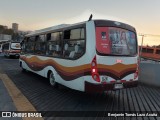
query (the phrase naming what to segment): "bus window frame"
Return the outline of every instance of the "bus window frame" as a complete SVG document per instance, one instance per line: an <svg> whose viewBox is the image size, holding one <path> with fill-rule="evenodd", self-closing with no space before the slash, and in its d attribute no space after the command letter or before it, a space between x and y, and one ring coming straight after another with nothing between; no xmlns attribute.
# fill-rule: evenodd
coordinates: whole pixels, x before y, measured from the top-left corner
<svg viewBox="0 0 160 120"><path fill-rule="evenodd" d="M34 43L34 45L33 52L31 53L26 51L26 45L25 48L25 53L23 54L27 54L34 55L35 53L35 40L34 38L34 42L32 41L29 43ZM28 43L28 42L31 37L35 37L36 39L36 36L29 36L28 38L27 36L26 43Z"/></svg>
<svg viewBox="0 0 160 120"><path fill-rule="evenodd" d="M46 54L46 34L39 34L41 35L37 35L35 36L34 47L34 55L43 56ZM39 51L43 54L41 54L36 53L39 52L35 50L36 43L44 43L45 44L45 48L44 51ZM44 36L44 42L40 41L38 41L40 36L44 35L42 36Z"/></svg>
<svg viewBox="0 0 160 120"><path fill-rule="evenodd" d="M51 39L49 40L47 40L47 37L46 38L46 46L47 50L46 48L46 53L49 53L49 45L48 47L49 43L52 43L53 41L53 43L57 41L60 41L61 45L62 46L63 46L63 42L62 44L63 40L62 42L63 38L62 40L63 36L63 31L57 30L59 31L53 31L48 33L45 35L47 36L47 34L50 34L51 36L50 37ZM59 33L60 35L60 31L62 33L62 38L61 39L57 40L52 40L52 35L52 33ZM50 57L59 58L63 58L61 57L62 55L62 50L61 48L60 55L59 56L49 55L46 54L45 56Z"/></svg>
<svg viewBox="0 0 160 120"><path fill-rule="evenodd" d="M60 29L54 30L47 32L46 32L39 34L29 36L25 37L27 38L24 42L23 44L25 44L25 41L28 41L28 38L33 37L35 37L41 35L45 35L45 42L46 42L45 44L46 48L46 52L44 55L39 55L35 54L35 44L34 45L34 52L32 53L30 53L26 52L26 48L25 46L25 50L24 54L27 54L40 56L49 57L62 59L71 60L76 60L82 57L86 52L86 39L87 41L86 36L86 22L85 24L75 25L77 26L72 26ZM75 41L78 40L84 40L84 51L82 55L76 58L66 58L63 56L64 42L66 40L71 40L69 39L63 39L64 37L64 31L66 30L77 29L79 28L83 28L84 30L84 39L74 39ZM49 40L47 40L47 35L50 34L54 33L55 32L62 32L62 40L61 38L62 47L60 57L59 56L55 56L45 54L49 51L48 50L48 46L47 45ZM35 39L34 42L35 43Z"/></svg>
<svg viewBox="0 0 160 120"><path fill-rule="evenodd" d="M63 48L62 50L64 50L64 45L65 43L64 42L67 40L71 41L84 40L84 50L83 54L78 57L72 58L67 58L63 56L63 59L72 60L76 60L82 57L86 52L86 39L87 41L86 36L86 26L84 25L79 26L81 25L72 27L69 28L64 30L63 33L63 38L64 38L64 31L67 30L80 29L84 29L84 39L67 39L63 39Z"/></svg>
<svg viewBox="0 0 160 120"><path fill-rule="evenodd" d="M5 51L10 49L10 43L6 43L2 45L2 51L3 51L6 50ZM8 49L6 49L6 47L7 45ZM5 49L4 49L4 48L5 48Z"/></svg>

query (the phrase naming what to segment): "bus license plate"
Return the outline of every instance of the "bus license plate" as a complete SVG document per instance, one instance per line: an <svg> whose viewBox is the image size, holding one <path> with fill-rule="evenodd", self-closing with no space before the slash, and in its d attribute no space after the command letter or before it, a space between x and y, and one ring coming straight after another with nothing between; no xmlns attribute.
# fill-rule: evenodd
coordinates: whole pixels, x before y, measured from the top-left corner
<svg viewBox="0 0 160 120"><path fill-rule="evenodd" d="M115 84L114 88L116 89L120 89L123 88L123 84Z"/></svg>

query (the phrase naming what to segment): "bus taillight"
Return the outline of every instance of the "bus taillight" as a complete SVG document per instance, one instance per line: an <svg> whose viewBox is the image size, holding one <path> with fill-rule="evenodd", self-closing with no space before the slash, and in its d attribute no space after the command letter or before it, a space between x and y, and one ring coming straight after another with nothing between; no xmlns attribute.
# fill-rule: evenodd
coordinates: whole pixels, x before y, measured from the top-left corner
<svg viewBox="0 0 160 120"><path fill-rule="evenodd" d="M138 76L139 72L140 60L138 57L137 62L137 69L135 73L134 74L134 78L135 80Z"/></svg>
<svg viewBox="0 0 160 120"><path fill-rule="evenodd" d="M91 71L92 77L95 81L100 82L100 79L97 67L96 56L95 56L92 61L91 64Z"/></svg>
<svg viewBox="0 0 160 120"><path fill-rule="evenodd" d="M135 80L138 76L138 70L136 70L136 72L134 74L134 78Z"/></svg>
<svg viewBox="0 0 160 120"><path fill-rule="evenodd" d="M12 50L10 50L9 53L14 53L14 51Z"/></svg>

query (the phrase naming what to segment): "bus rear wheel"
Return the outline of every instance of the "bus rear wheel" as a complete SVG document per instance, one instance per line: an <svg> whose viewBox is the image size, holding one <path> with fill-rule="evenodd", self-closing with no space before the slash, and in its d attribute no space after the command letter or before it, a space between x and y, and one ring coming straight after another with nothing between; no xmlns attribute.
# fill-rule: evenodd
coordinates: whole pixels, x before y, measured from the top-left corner
<svg viewBox="0 0 160 120"><path fill-rule="evenodd" d="M55 76L52 71L51 73L50 71L49 78L49 82L51 86L57 88L58 86L58 82L57 84Z"/></svg>

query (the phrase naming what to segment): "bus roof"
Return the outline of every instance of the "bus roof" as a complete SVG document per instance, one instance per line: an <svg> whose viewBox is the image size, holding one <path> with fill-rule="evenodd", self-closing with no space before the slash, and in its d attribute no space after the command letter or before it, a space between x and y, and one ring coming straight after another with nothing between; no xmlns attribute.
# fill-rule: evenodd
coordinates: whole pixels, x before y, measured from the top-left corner
<svg viewBox="0 0 160 120"><path fill-rule="evenodd" d="M63 29L74 26L79 25L86 24L84 23L91 22L89 21L83 21L85 22L81 22L73 24L62 24L46 28L38 30L36 30L26 35L26 37L35 36L41 34L48 33L52 31ZM94 21L95 25L98 26L103 26L118 27L123 28L131 31L136 32L135 28L125 23L120 22L111 20L90 20L93 21Z"/></svg>
<svg viewBox="0 0 160 120"><path fill-rule="evenodd" d="M86 23L84 22L79 22L81 23L69 24L62 24L50 27L38 30L36 30L26 35L26 37L32 36L45 33L56 30L64 28L71 27L76 25L80 25Z"/></svg>
<svg viewBox="0 0 160 120"><path fill-rule="evenodd" d="M132 32L136 32L135 28L132 26L125 23L120 22L116 21L108 20L95 20L94 23L95 21L95 26L102 27L106 26L111 27L116 27L121 28L132 31Z"/></svg>

